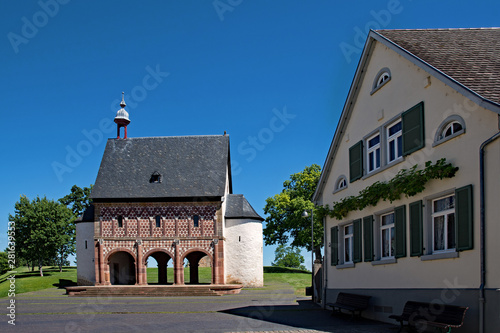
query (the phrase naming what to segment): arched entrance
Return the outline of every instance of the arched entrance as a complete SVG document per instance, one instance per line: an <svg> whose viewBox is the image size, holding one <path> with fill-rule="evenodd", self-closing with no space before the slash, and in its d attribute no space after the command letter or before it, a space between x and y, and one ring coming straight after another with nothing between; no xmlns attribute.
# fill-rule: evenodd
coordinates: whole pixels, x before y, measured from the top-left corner
<svg viewBox="0 0 500 333"><path fill-rule="evenodd" d="M123 251L118 251L111 254L108 261L109 265L110 279L110 283L113 285L131 285L136 284L135 261L132 255L127 252Z"/></svg>
<svg viewBox="0 0 500 333"><path fill-rule="evenodd" d="M165 285L168 284L167 270L167 266L169 261L173 257L165 251L157 250L152 250L145 255L144 264L147 267L148 258L151 257L155 259L157 263L157 274L158 278L156 281L157 284ZM155 284L155 282L147 282L150 284ZM152 281L151 276L149 281ZM173 276L171 280L173 282Z"/></svg>
<svg viewBox="0 0 500 333"><path fill-rule="evenodd" d="M208 257L209 259L203 261L209 263L213 262L211 256L207 253L200 251L195 250L186 254L184 258L188 261L189 266L189 270L185 270L186 272L189 271L189 284L209 284L213 282L211 277L214 275L212 273L213 269L212 265L209 265L210 269L210 273L209 278L204 278L200 279L199 265L201 260L205 257Z"/></svg>

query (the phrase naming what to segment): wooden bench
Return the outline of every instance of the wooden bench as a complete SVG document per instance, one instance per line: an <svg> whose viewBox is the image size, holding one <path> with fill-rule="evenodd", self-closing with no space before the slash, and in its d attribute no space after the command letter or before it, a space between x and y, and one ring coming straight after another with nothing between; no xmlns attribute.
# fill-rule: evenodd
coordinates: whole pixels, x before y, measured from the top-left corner
<svg viewBox="0 0 500 333"><path fill-rule="evenodd" d="M465 307L432 303L419 302L411 301L407 301L401 315L392 315L388 317L401 323L400 333L401 332L406 321L408 326L416 327L419 331L426 330L433 328L435 331L450 332L452 328L461 327L468 307Z"/></svg>
<svg viewBox="0 0 500 333"><path fill-rule="evenodd" d="M361 312L368 307L369 300L371 296L347 293L340 292L337 297L336 303L327 303L326 306L332 307L332 311L333 311L332 315L337 312L337 313L341 313L343 309L351 312L353 319L358 311L359 318L361 316Z"/></svg>

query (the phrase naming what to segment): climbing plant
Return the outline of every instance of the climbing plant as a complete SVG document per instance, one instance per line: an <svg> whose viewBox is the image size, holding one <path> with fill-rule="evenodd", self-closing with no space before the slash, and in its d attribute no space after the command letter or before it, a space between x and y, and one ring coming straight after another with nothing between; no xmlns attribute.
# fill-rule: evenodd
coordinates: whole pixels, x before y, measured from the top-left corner
<svg viewBox="0 0 500 333"><path fill-rule="evenodd" d="M425 163L425 168L421 170L417 170L418 164L409 169L403 169L398 172L395 177L386 182L376 182L362 190L357 196L349 196L344 198L337 202L334 202L331 210L328 204L320 209L321 213L340 220L346 217L349 212L357 210L361 210L369 206L375 206L381 200L392 202L401 198L403 194L407 197L413 196L423 191L427 182L432 179L437 179L450 178L454 177L459 168L454 166L443 158L437 161L433 164L429 161Z"/></svg>

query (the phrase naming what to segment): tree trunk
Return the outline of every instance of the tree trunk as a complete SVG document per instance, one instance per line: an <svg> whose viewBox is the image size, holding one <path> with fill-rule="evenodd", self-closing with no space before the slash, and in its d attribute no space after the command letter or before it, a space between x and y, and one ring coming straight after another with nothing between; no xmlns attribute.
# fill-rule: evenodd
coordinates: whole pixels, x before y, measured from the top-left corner
<svg viewBox="0 0 500 333"><path fill-rule="evenodd" d="M42 259L39 259L39 268L40 276L43 277L43 263Z"/></svg>
<svg viewBox="0 0 500 333"><path fill-rule="evenodd" d="M321 248L319 246L315 246L314 248L315 254L315 262L317 261L321 262L322 258L321 252Z"/></svg>

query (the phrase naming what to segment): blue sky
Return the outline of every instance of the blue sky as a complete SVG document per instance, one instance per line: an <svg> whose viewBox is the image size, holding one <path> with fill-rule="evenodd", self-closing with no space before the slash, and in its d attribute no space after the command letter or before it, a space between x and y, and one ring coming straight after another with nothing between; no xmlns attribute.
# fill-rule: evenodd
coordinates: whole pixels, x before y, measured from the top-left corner
<svg viewBox="0 0 500 333"><path fill-rule="evenodd" d="M322 166L351 83L367 33L371 29L455 28L499 26L500 3L496 1L475 1L386 0L382 1L224 0L195 1L191 0L119 1L42 0L38 1L3 1L0 7L0 103L2 115L0 217L0 230L7 230L8 214L14 214L14 205L22 193L32 198L38 195L56 199L68 194L72 185L87 186L95 181L106 139L115 137L116 130L113 122L123 90L131 120L128 130L129 137L222 134L226 131L230 135L234 193L243 193L262 216L265 199L281 191L283 181L306 166L316 163ZM264 264L269 266L274 257L274 247L265 247ZM0 232L0 250L7 246L6 232ZM305 253L306 267L310 267L310 253Z"/></svg>

